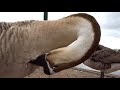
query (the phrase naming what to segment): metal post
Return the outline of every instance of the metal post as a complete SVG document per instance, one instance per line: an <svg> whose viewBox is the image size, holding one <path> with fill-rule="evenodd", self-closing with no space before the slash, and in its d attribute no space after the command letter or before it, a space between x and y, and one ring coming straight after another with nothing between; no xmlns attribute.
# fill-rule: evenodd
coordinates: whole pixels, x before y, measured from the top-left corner
<svg viewBox="0 0 120 90"><path fill-rule="evenodd" d="M101 73L100 78L104 78L104 71L101 71Z"/></svg>
<svg viewBox="0 0 120 90"><path fill-rule="evenodd" d="M44 20L48 20L48 12L44 12Z"/></svg>

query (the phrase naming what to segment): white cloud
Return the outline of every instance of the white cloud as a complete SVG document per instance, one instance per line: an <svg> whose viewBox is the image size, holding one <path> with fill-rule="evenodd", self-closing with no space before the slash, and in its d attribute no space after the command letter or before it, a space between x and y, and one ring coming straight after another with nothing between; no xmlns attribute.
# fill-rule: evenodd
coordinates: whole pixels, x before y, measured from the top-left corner
<svg viewBox="0 0 120 90"><path fill-rule="evenodd" d="M20 21L27 20L43 20L43 12L0 12L0 21L3 22L1 21L5 22L3 21L10 22Z"/></svg>
<svg viewBox="0 0 120 90"><path fill-rule="evenodd" d="M114 49L120 49L120 38L118 38L111 36L102 36L101 39L100 44L101 44L107 47Z"/></svg>

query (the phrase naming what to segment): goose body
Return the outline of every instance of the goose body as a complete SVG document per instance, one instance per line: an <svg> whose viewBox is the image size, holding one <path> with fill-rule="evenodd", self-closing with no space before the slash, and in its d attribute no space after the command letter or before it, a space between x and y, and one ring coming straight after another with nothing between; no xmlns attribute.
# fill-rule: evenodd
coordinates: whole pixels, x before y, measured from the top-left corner
<svg viewBox="0 0 120 90"><path fill-rule="evenodd" d="M115 71L120 70L120 52L118 51L116 51L114 50L101 45L99 45L99 50L95 51L88 60L85 61L84 64L94 69L99 70L100 70L105 73L110 73Z"/></svg>
<svg viewBox="0 0 120 90"><path fill-rule="evenodd" d="M99 43L101 34L99 25L95 18L90 15L82 13L71 15L69 16L58 20L48 21L35 21L19 22L19 24L17 24L13 25L6 30L2 30L1 32L0 39L0 64L3 66L0 66L0 73L7 72L14 72L19 71L17 70L17 66L21 65L19 68L19 70L24 69L23 71L24 73L27 67L27 63L31 61L31 60L35 60L38 56L45 54L46 54L46 62L50 71L48 72L51 74L54 72L56 72L75 66L83 62L91 56L91 55L96 49ZM15 67L11 68L10 67L9 65L15 66L14 65L11 64L17 64ZM14 74L11 75L15 76Z"/></svg>

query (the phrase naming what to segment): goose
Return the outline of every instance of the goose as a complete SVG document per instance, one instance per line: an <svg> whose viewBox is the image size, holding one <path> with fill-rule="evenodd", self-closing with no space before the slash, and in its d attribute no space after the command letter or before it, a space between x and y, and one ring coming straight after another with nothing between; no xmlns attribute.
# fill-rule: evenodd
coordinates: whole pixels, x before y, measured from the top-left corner
<svg viewBox="0 0 120 90"><path fill-rule="evenodd" d="M39 21L40 20L25 21L17 22L11 25L5 30L1 29L0 40L0 77L24 77L29 74L30 74L33 68L32 69L32 64L28 64L32 61L38 59L36 58L42 55L45 54L45 58L44 63L46 67L45 73L49 75L50 75L75 66L83 62L89 58L96 49L98 46L100 39L101 35L101 31L100 26L96 19L92 16L88 14L84 13L76 13L78 14L73 14L63 18L57 20ZM6 25L2 25L4 26L0 26L1 27L6 27Z"/></svg>
<svg viewBox="0 0 120 90"><path fill-rule="evenodd" d="M97 70L100 70L103 75L101 75L101 77L105 77L103 76L105 72L106 74L109 73L119 70L120 70L120 52L116 50L111 49L102 45L99 45L99 49L92 54L90 58L83 63L84 64L87 66Z"/></svg>

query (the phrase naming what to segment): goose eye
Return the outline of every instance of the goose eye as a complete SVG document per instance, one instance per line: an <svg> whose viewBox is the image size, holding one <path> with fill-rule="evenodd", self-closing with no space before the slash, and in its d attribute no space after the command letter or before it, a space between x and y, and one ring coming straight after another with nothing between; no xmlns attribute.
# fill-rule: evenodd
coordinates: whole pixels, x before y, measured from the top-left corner
<svg viewBox="0 0 120 90"><path fill-rule="evenodd" d="M59 67L58 66L56 65L51 68L55 69Z"/></svg>

